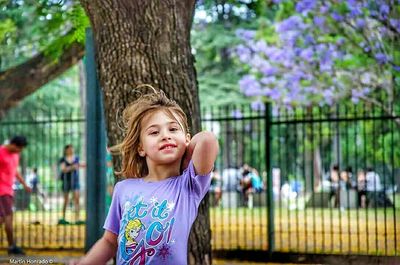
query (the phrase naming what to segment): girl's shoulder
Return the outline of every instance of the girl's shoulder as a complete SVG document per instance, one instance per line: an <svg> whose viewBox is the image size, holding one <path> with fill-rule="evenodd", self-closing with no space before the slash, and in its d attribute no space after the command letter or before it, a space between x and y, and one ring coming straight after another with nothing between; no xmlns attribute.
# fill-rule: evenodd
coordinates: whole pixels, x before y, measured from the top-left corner
<svg viewBox="0 0 400 265"><path fill-rule="evenodd" d="M141 178L124 178L126 179L119 180L116 184L115 186L119 185L120 186L130 185L139 183L143 182Z"/></svg>
<svg viewBox="0 0 400 265"><path fill-rule="evenodd" d="M138 186L143 182L138 178L128 178L120 180L114 184L114 192L122 194L126 192L131 192L133 188L136 190L137 190Z"/></svg>

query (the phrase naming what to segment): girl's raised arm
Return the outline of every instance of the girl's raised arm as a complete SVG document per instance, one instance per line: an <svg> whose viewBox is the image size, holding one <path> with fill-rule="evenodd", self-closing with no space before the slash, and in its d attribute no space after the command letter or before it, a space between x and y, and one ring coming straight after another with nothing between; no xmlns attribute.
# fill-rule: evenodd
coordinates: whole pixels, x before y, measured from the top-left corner
<svg viewBox="0 0 400 265"><path fill-rule="evenodd" d="M210 173L214 165L219 149L218 142L214 134L206 131L203 131L196 134L191 140L187 148L185 158L184 166L190 159L194 161L193 162L196 172L196 174L200 175L204 175Z"/></svg>

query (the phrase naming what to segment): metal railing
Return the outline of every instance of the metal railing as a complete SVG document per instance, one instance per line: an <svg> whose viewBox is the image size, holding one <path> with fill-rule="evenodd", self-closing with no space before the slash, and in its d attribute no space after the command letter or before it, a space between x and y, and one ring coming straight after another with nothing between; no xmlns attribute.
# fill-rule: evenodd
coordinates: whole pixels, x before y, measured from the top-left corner
<svg viewBox="0 0 400 265"><path fill-rule="evenodd" d="M72 192L69 201L73 204L67 207L66 219L71 224L58 225L59 220L62 216L62 210L64 197L61 188L59 161L63 155L64 145L73 144L76 154L80 156L81 161L85 161L84 146L84 128L85 120L80 112L75 111L51 112L33 111L29 113L23 113L15 109L8 113L6 117L0 121L0 139L2 143L14 135L23 135L27 137L29 144L21 154L20 165L21 172L28 184L32 186L31 175L33 169L37 167L38 185L38 190L30 194L26 193L20 184L16 183L14 187L15 194L14 199L15 203L14 218L14 235L18 244L30 248L62 248L71 249L84 247L85 225L75 224L74 214ZM85 169L80 169L80 180L81 190L80 195L81 219L85 220ZM2 228L0 238L0 245L6 247L7 243L6 236Z"/></svg>
<svg viewBox="0 0 400 265"><path fill-rule="evenodd" d="M220 152L216 166L218 176L213 180L210 197L211 212L212 245L214 250L235 250L243 249L305 253L398 255L400 251L399 240L400 222L396 222L400 213L400 195L397 190L400 180L400 147L399 118L372 107L359 104L352 106L295 108L271 108L268 104L255 110L248 106L228 106L203 109L203 128L213 131L218 137L220 144ZM255 188L248 184L249 175L243 178L244 164L256 170L254 179L260 178L263 184L262 188ZM337 179L332 178L330 171L335 164L338 168ZM374 172L365 172L368 167ZM378 179L371 185L374 176Z"/></svg>

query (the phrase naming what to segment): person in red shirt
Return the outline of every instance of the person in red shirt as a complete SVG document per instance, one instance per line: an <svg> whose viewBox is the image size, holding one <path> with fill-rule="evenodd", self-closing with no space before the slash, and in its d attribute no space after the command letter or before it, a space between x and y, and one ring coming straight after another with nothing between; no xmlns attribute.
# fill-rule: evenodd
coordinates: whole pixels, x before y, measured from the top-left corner
<svg viewBox="0 0 400 265"><path fill-rule="evenodd" d="M31 188L26 183L18 171L19 159L19 155L23 149L27 146L27 139L23 136L15 136L10 140L8 144L2 145L0 147L0 221L4 222L7 239L9 245L8 252L10 254L25 254L23 250L15 244L13 232L13 212L12 208L14 199L14 191L12 187L16 177L21 184L22 184L27 192L31 192Z"/></svg>

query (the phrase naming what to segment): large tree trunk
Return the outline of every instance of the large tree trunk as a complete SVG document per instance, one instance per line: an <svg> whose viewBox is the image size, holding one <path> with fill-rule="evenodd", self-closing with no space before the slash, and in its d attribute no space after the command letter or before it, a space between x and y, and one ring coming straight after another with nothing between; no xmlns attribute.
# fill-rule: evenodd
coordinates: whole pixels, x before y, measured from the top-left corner
<svg viewBox="0 0 400 265"><path fill-rule="evenodd" d="M151 1L133 0L80 0L90 18L95 38L97 67L100 82L103 92L109 144L114 145L122 140L122 132L118 125L119 116L126 105L138 97L135 87L141 84L150 84L165 91L167 95L177 101L188 116L192 134L200 130L199 99L193 58L190 45L190 30L196 0L155 0ZM197 220L193 226L189 244L189 264L209 264L211 258L210 231L208 211L208 202L207 197L201 204ZM115 161L118 167L120 161Z"/></svg>

